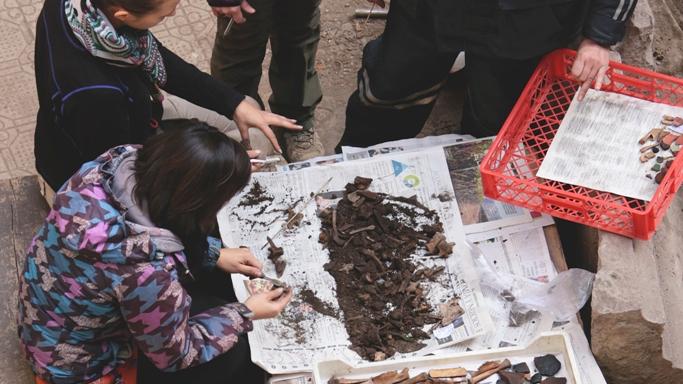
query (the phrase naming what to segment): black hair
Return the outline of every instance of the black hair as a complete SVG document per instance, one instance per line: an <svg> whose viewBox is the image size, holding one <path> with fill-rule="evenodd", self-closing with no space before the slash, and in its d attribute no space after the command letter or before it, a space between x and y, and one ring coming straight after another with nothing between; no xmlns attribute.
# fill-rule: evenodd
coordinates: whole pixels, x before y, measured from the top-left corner
<svg viewBox="0 0 683 384"><path fill-rule="evenodd" d="M217 213L231 198L246 186L251 176L250 160L245 149L241 144L206 124L197 120L179 119L163 123L164 132L150 138L139 151L135 163L136 186L134 192L136 201L144 203L154 224L169 230L179 237L185 248L191 269L201 261L201 256L195 253L207 250L206 236L215 230Z"/></svg>

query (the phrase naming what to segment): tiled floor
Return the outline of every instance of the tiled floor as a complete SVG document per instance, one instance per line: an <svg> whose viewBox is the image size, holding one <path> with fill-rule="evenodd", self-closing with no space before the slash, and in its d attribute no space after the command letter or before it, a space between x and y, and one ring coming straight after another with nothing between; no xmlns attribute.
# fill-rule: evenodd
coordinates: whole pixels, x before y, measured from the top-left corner
<svg viewBox="0 0 683 384"><path fill-rule="evenodd" d="M33 132L37 107L35 86L33 74L33 45L35 29L35 21L40 10L42 2L35 0L0 0L0 179L34 173L33 158Z"/></svg>

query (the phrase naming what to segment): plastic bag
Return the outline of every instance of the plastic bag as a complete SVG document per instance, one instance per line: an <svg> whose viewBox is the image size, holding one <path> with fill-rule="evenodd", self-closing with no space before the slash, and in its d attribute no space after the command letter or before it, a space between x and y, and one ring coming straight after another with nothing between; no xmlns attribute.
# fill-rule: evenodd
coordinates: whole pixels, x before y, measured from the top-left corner
<svg viewBox="0 0 683 384"><path fill-rule="evenodd" d="M491 267L480 249L468 240L467 245L470 249L480 276L480 284L484 287L495 290L502 301L514 302L511 308L510 321L511 325L523 315L530 315L529 310L537 310L552 313L556 322L569 321L584 306L591 294L595 274L582 269L570 269L560 273L549 283L544 283L511 274L497 272Z"/></svg>

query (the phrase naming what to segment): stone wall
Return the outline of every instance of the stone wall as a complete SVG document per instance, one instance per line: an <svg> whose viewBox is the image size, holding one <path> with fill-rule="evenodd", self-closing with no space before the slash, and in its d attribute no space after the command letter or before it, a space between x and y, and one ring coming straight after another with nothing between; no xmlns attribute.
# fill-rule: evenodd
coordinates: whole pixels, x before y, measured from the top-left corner
<svg viewBox="0 0 683 384"><path fill-rule="evenodd" d="M599 232L598 268L592 296L592 316L591 331L593 352L609 384L674 383L683 383L683 190L680 190L651 241L640 241L604 232Z"/></svg>
<svg viewBox="0 0 683 384"><path fill-rule="evenodd" d="M654 70L658 72L683 77L683 0L639 0L632 18L628 22L626 35L624 41L618 48L624 63Z"/></svg>

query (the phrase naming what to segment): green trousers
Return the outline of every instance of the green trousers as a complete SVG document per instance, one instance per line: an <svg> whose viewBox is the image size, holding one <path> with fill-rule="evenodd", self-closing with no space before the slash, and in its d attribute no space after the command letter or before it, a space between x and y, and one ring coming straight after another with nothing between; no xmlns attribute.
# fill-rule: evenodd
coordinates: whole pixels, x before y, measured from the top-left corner
<svg viewBox="0 0 683 384"><path fill-rule="evenodd" d="M315 60L320 34L320 0L248 0L257 11L251 15L244 13L247 20L244 24L234 24L228 34L223 36L229 19L219 16L217 23L217 31L211 59L211 72L213 76L227 83L239 91L256 99L262 105L264 104L258 94L258 87L262 73L262 62L265 55L267 42L270 37L272 53L269 75L270 84L273 92L268 101L273 112L295 119L306 128L312 128L314 111L322 98L321 86L315 66Z"/></svg>

